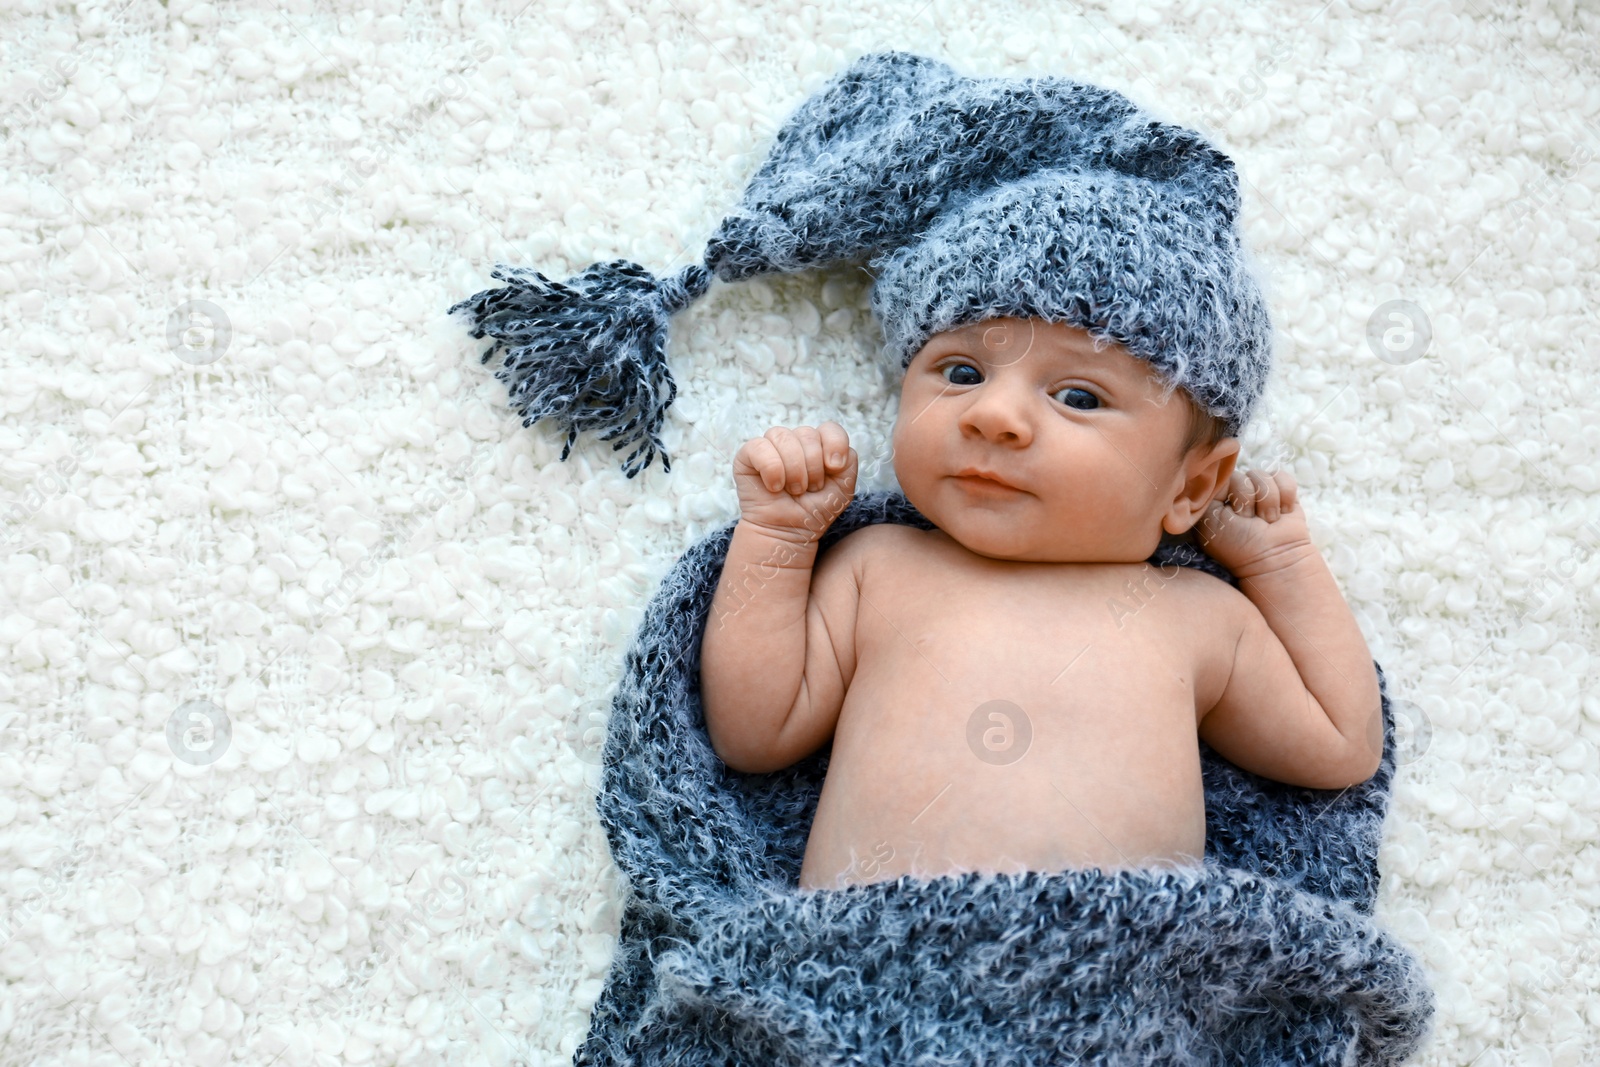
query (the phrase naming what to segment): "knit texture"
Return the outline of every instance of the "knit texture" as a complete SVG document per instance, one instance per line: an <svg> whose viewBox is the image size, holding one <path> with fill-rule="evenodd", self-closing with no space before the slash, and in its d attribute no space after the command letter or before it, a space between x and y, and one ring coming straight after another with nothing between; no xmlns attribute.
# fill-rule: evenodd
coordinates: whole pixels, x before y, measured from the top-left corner
<svg viewBox="0 0 1600 1067"><path fill-rule="evenodd" d="M1370 918L1378 887L1377 852L1394 769L1393 719L1383 670L1384 757L1372 780L1339 792L1296 788L1245 773L1201 745L1207 816L1206 857L1202 870L953 875L808 892L798 887L805 845L828 765L828 748L773 774L746 775L726 768L709 745L699 694L699 647L734 523L689 548L663 580L630 647L609 720L598 809L614 859L629 885L620 943L575 1065L1050 1064L1382 1065L1400 1063L1422 1043L1435 1004L1418 961ZM862 525L887 521L932 528L898 492L858 495L822 538L820 551ZM1197 567L1236 585L1231 575L1191 545L1167 543L1149 561Z"/></svg>
<svg viewBox="0 0 1600 1067"><path fill-rule="evenodd" d="M503 350L507 353L495 376L508 384L510 403L524 414L524 427L547 417L568 433L559 459L566 461L580 431L593 430L604 440L616 439L613 450L634 446L622 465L630 479L660 451L664 470L670 471L670 459L661 447L659 427L677 391L665 358L667 318L707 290L712 278L703 267L690 267L671 278L658 280L636 264L620 260L594 265L562 284L525 268L499 265L491 275L509 284L499 290L485 290L449 308L449 313L466 310L473 316L472 337L493 336L493 344L482 354L481 363Z"/></svg>
<svg viewBox="0 0 1600 1067"><path fill-rule="evenodd" d="M1086 329L1100 345L1118 342L1155 369L1167 392L1181 388L1236 436L1247 424L1268 383L1272 357L1271 318L1236 223L1241 203L1233 162L1198 132L1160 120L1115 91L1059 77L965 77L940 60L892 50L862 56L790 114L737 206L711 234L701 264L660 280L626 259L593 265L564 284L502 264L492 275L512 284L475 294L449 309L471 314L473 336L495 339L483 358L506 352L499 371L527 424L550 417L569 431L564 458L581 429L636 446L623 465L630 479L658 453L669 463L658 432L676 390L665 357L668 318L706 290L713 276L727 282L843 261L865 261L875 276L870 302L883 330L882 358L901 373L926 340L938 332L997 316L1044 319Z"/></svg>
<svg viewBox="0 0 1600 1067"><path fill-rule="evenodd" d="M1237 434L1248 421L1267 384L1271 363L1271 320L1237 227L1240 199L1234 163L1198 132L1163 121L1113 90L1060 77L963 77L942 61L900 51L864 55L798 109L778 132L768 158L749 183L736 213L725 219L710 240L705 263L727 281L775 270L790 271L870 254L876 278L870 301L886 335L881 355L901 371L932 334L994 316L1036 317L1078 326L1152 364L1169 387L1183 388Z"/></svg>

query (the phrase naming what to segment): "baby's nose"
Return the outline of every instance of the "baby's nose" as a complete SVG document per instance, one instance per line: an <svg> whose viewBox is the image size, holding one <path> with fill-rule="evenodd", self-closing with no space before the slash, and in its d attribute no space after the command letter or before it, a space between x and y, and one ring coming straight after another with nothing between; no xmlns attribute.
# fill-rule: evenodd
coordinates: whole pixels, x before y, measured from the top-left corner
<svg viewBox="0 0 1600 1067"><path fill-rule="evenodd" d="M987 382L963 411L960 421L963 432L980 435L992 441L1014 444L1026 444L1033 437L1030 417L1025 404L1019 403L1012 390L1001 388L990 389Z"/></svg>

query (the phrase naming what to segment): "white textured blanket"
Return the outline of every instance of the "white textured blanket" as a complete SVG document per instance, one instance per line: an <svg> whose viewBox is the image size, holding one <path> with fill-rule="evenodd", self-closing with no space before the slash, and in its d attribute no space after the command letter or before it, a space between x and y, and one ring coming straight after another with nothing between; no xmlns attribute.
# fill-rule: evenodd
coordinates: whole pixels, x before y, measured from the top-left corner
<svg viewBox="0 0 1600 1067"><path fill-rule="evenodd" d="M1269 272L1278 366L1244 461L1292 467L1323 547L1397 693L1403 757L1387 829L1378 917L1422 956L1440 1000L1426 1065L1589 1064L1600 1058L1600 663L1594 658L1600 565L1600 99L1592 59L1600 12L1585 4L1315 2L1242 11L1216 3L763 5L716 2L272 5L11 3L0 10L0 405L0 1064L568 1064L582 1037L615 945L622 901L593 805L605 711L648 594L685 547L737 513L728 468L737 443L770 427L837 418L863 456L862 491L886 487L893 401L868 360L876 328L849 270L718 287L672 322L679 395L665 426L674 469L625 480L608 445L584 439L565 465L553 429L523 429L448 305L484 287L497 260L562 276L622 256L662 274L692 261L789 109L854 56L888 46L939 55L973 72L1071 74L1218 135L1244 179L1246 237Z"/></svg>

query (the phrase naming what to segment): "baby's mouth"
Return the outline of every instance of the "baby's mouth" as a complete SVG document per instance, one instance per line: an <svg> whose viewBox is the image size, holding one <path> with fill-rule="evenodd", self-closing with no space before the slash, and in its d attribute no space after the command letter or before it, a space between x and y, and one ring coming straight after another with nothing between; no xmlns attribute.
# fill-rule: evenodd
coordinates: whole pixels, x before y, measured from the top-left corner
<svg viewBox="0 0 1600 1067"><path fill-rule="evenodd" d="M1002 481L993 476L974 472L964 472L950 477L960 486L970 492L989 495L1001 495L1021 493L1026 491Z"/></svg>

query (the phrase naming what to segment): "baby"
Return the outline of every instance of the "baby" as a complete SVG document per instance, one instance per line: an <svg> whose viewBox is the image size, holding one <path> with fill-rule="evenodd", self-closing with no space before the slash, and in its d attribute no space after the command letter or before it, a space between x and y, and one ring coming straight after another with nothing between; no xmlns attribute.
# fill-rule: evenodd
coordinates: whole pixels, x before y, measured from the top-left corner
<svg viewBox="0 0 1600 1067"><path fill-rule="evenodd" d="M778 771L834 741L799 880L803 890L970 871L1009 872L1199 864L1205 847L1205 819L1198 737L1243 769L1294 785L1340 790L1370 778L1380 762L1382 732L1377 677L1369 650L1309 531L1289 475L1235 471L1239 441L1121 344L1097 345L1086 330L1047 320L997 317L932 335L907 366L893 438L894 469L905 497L935 529L878 523L853 531L818 560L818 540L854 496L858 458L839 424L774 429L741 445L732 469L741 508L702 643L701 692L710 741L728 767L747 774ZM1164 531L1179 536L1194 528L1204 551L1239 579L1239 589L1191 567L1148 565Z"/></svg>

